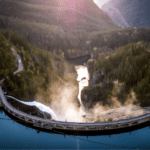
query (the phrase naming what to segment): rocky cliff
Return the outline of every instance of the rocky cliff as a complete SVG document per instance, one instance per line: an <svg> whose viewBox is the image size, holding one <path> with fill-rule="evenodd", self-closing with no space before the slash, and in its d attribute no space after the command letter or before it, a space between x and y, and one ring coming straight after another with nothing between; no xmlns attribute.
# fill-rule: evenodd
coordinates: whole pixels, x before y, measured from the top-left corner
<svg viewBox="0 0 150 150"><path fill-rule="evenodd" d="M116 24L121 26L124 27L132 26L135 27L150 27L150 9L149 11L150 1L148 0L117 0L119 1L114 0L110 0L102 6L102 10L104 10L111 18Z"/></svg>

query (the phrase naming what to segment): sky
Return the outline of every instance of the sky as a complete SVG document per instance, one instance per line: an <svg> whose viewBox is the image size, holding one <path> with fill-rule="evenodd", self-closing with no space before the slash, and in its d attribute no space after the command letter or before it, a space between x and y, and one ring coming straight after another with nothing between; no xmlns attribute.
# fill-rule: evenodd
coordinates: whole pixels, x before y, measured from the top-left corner
<svg viewBox="0 0 150 150"><path fill-rule="evenodd" d="M93 0L100 8L106 3L110 0Z"/></svg>

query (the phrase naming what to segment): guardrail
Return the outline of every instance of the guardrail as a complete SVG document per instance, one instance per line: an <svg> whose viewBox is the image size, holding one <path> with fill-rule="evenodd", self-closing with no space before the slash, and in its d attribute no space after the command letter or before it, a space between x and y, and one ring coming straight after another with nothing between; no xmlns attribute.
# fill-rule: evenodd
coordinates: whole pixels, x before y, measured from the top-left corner
<svg viewBox="0 0 150 150"><path fill-rule="evenodd" d="M130 119L119 121L110 122L98 123L84 123L68 122L64 122L51 120L45 119L38 117L33 116L20 111L21 110L18 110L11 105L10 104L6 99L2 90L1 85L0 88L0 95L4 109L9 113L15 117L24 121L24 122L32 124L33 126L45 129L52 130L53 128L56 129L64 130L81 131L91 131L108 130L117 129L122 128L129 127L140 124L146 122L150 121L150 114L148 114L138 117Z"/></svg>

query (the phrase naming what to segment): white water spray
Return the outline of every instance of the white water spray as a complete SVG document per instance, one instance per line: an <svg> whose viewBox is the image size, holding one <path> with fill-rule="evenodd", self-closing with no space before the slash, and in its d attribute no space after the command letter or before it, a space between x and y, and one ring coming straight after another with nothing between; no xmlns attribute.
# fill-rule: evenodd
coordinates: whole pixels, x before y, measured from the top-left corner
<svg viewBox="0 0 150 150"><path fill-rule="evenodd" d="M52 118L52 119L57 120L58 120L58 118L54 111L49 107L44 105L40 103L35 101L31 102L24 102L17 99L11 96L6 95L8 96L5 97L11 98L23 104L30 106L35 106L41 110L42 112L46 112L50 114L51 114Z"/></svg>
<svg viewBox="0 0 150 150"><path fill-rule="evenodd" d="M75 66L75 68L77 72L78 75L77 80L79 83L79 90L78 99L81 105L80 110L80 112L78 112L72 108L71 108L67 111L71 111L68 113L73 113L74 111L75 115L74 117L79 117L78 119L76 118L76 119L75 123L77 121L82 121L82 116L86 114L85 111L84 107L82 103L81 96L81 92L83 88L88 86L89 84L88 79L89 81L89 76L88 72L87 67L83 66L79 65L81 66ZM52 110L51 108L41 103L35 101L31 102L25 102L11 96L7 96L5 97L11 98L23 104L30 106L36 106L40 111L49 113L50 114L51 114L53 120L59 120L64 121L68 120L72 122L72 121L74 122L74 120L70 120L72 119L70 117L65 115L65 111L64 114L65 119L64 117L63 119L63 116L57 115L56 114L53 110L56 110L54 109ZM78 113L80 114L75 114Z"/></svg>
<svg viewBox="0 0 150 150"><path fill-rule="evenodd" d="M79 83L79 91L78 98L81 105L81 109L80 109L82 114L86 112L83 111L85 111L84 107L82 103L81 96L81 92L83 88L89 86L89 75L87 67L83 66L79 65L81 66L75 66L75 68L77 72L78 75L77 80Z"/></svg>

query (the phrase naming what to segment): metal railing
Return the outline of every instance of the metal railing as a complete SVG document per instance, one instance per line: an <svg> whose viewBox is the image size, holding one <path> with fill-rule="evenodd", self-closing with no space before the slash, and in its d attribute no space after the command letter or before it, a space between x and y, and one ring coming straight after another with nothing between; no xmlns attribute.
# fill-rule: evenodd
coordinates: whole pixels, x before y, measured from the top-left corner
<svg viewBox="0 0 150 150"><path fill-rule="evenodd" d="M95 123L86 123L68 122L57 121L45 119L38 117L33 116L20 111L21 110L18 110L11 105L10 104L6 99L6 98L2 90L1 85L0 88L0 95L4 109L9 113L10 113L14 116L25 121L26 122L32 123L36 125L38 123L39 123L39 127L43 127L43 129L45 124L52 126L54 128L69 130L90 130L111 129L118 128L135 125L138 124L146 122L150 120L150 114L148 114L138 117L135 118L118 121L111 122Z"/></svg>

